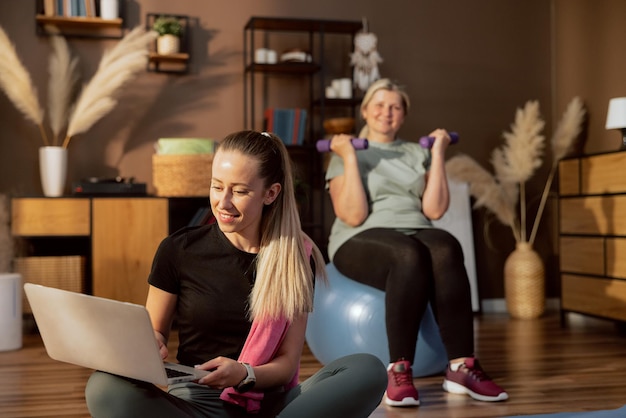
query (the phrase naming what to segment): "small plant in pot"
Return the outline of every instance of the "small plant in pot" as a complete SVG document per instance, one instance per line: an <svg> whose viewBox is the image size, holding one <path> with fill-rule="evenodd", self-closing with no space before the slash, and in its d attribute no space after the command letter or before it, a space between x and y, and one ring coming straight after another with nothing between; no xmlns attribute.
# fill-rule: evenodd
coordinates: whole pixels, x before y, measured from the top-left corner
<svg viewBox="0 0 626 418"><path fill-rule="evenodd" d="M151 28L158 33L157 44L157 53L163 55L174 54L179 52L180 48L180 38L183 32L183 27L179 19L173 16L168 16L162 15L156 18Z"/></svg>

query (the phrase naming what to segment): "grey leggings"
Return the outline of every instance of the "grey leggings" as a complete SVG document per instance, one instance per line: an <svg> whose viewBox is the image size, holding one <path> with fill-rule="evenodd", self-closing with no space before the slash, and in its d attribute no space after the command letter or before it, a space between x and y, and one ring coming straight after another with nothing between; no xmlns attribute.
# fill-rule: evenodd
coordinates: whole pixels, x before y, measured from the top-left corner
<svg viewBox="0 0 626 418"><path fill-rule="evenodd" d="M351 418L368 417L379 404L387 384L386 368L379 359L369 354L355 354L340 358L328 364L308 379L287 392L266 394L262 403L261 412L257 414L247 414L243 408L223 402L219 397L221 391L192 383L183 383L170 386L167 392L154 385L97 371L90 377L85 390L87 405L92 416L96 418L131 417L171 418L184 417L234 418L252 416L263 418L269 417L292 418Z"/></svg>

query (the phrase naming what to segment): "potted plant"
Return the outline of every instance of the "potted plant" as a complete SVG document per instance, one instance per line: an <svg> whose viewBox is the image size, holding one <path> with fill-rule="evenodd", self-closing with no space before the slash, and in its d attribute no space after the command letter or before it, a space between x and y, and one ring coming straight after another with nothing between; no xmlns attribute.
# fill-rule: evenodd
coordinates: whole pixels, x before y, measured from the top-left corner
<svg viewBox="0 0 626 418"><path fill-rule="evenodd" d="M180 38L183 32L183 27L179 19L173 16L162 15L156 18L151 28L158 33L157 44L157 53L163 55L174 54L179 52L180 48Z"/></svg>

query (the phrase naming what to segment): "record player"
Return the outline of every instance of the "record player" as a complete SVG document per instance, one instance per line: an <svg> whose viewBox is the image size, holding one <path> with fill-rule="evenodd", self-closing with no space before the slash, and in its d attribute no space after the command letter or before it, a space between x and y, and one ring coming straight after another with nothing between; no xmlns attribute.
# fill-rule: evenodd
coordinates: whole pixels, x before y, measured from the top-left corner
<svg viewBox="0 0 626 418"><path fill-rule="evenodd" d="M72 194L79 196L145 196L147 193L146 183L135 183L133 177L127 178L118 176L114 178L102 178L92 177L78 181L72 182Z"/></svg>

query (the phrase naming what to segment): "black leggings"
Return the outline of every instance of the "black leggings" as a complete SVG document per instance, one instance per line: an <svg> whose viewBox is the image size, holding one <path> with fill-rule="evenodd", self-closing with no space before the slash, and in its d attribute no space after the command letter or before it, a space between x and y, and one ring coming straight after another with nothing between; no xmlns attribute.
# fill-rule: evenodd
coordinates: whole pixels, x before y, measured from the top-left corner
<svg viewBox="0 0 626 418"><path fill-rule="evenodd" d="M385 292L385 308L389 350L392 362L402 358L413 362L420 323L429 302L432 308L449 359L472 356L474 351L473 330L473 316L469 281L464 265L462 248L456 238L446 231L434 228L420 229L411 235L385 228L376 228L359 233L341 246L332 260L337 269L347 277Z"/></svg>

